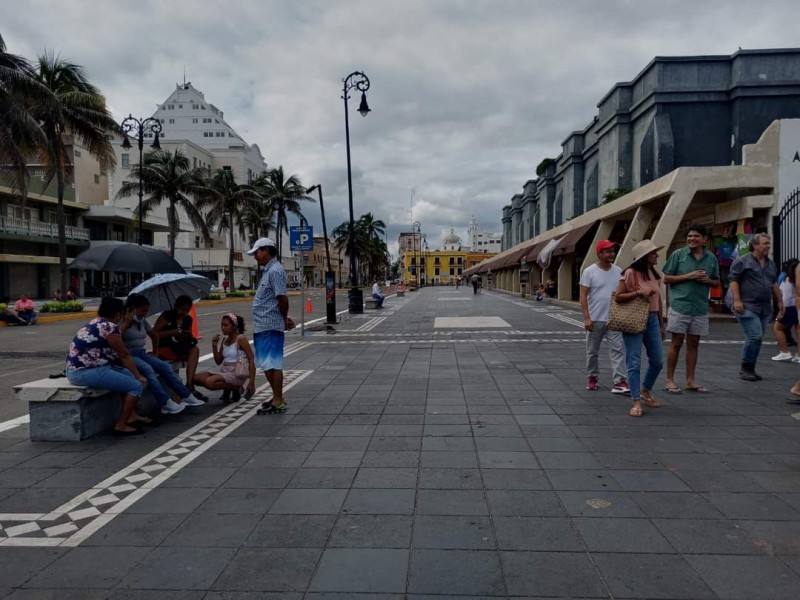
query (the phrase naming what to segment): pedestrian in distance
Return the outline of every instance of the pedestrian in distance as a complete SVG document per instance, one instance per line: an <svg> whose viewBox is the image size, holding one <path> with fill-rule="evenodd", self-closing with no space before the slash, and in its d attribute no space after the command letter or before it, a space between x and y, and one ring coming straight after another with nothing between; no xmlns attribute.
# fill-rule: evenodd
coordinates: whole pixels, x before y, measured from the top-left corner
<svg viewBox="0 0 800 600"><path fill-rule="evenodd" d="M381 287L380 282L377 277L374 281L372 288L371 296L376 302L376 308L383 308L383 303L385 299L385 295Z"/></svg>
<svg viewBox="0 0 800 600"><path fill-rule="evenodd" d="M652 390L663 366L663 354L662 345L665 334L665 328L660 290L661 277L655 266L658 260L658 252L662 247L657 246L650 240L642 240L633 247L634 262L623 272L615 297L616 301L623 304L633 301L637 296L649 300L649 312L644 332L638 333L622 333L626 354L627 372L631 398L633 403L629 413L633 417L643 416L642 402L651 408L659 408L661 403L652 395ZM643 345L647 353L648 366L644 379L641 379L641 354Z"/></svg>
<svg viewBox="0 0 800 600"><path fill-rule="evenodd" d="M758 233L751 238L748 245L749 253L736 259L731 265L729 275L730 285L729 290L734 315L742 328L745 338L741 358L740 378L746 381L757 381L764 379L755 370L762 343L772 312L772 300L776 302L778 309L777 318L782 319L784 311L784 304L780 289L777 283L777 267L768 255L772 244L768 234Z"/></svg>
<svg viewBox="0 0 800 600"><path fill-rule="evenodd" d="M284 331L294 329L294 321L288 316L289 304L287 292L287 280L284 268L277 260L278 249L274 241L268 238L259 238L247 254L254 257L263 271L257 291L252 303L255 356L255 366L264 371L272 390L272 401L263 403L258 414L273 414L286 412L286 405L283 395L283 373Z"/></svg>
<svg viewBox="0 0 800 600"><path fill-rule="evenodd" d="M595 247L597 261L585 269L580 278L580 304L583 315L583 322L586 333L587 380L586 389L597 390L599 377L599 352L602 340L607 339L612 369L612 393L623 394L631 392L626 377L623 336L621 332L608 330L607 324L612 294L617 289L622 273L621 268L613 264L616 254L616 244L608 240L600 240Z"/></svg>
<svg viewBox="0 0 800 600"><path fill-rule="evenodd" d="M708 232L705 226L698 224L691 224L687 230L686 246L673 252L667 261L663 269L665 283L668 287L670 304L667 317L667 330L671 335L671 341L668 352L665 391L674 394L682 393L682 389L673 380L681 348L686 340L686 390L703 393L709 392L708 388L697 383L695 378L700 339L709 333L708 303L709 289L720 287L719 267L717 259L714 254L705 248L708 238Z"/></svg>
<svg viewBox="0 0 800 600"><path fill-rule="evenodd" d="M471 282L473 289L473 294L478 294L479 288L480 278L477 273L474 273L471 277Z"/></svg>
<svg viewBox="0 0 800 600"><path fill-rule="evenodd" d="M783 317L775 320L773 328L780 353L772 357L772 361L788 361L800 363L800 356L792 356L789 346L796 345L792 335L793 330L798 336L798 316L796 304L796 276L798 268L798 259L792 259L784 263L785 276L779 285L784 305L784 312Z"/></svg>

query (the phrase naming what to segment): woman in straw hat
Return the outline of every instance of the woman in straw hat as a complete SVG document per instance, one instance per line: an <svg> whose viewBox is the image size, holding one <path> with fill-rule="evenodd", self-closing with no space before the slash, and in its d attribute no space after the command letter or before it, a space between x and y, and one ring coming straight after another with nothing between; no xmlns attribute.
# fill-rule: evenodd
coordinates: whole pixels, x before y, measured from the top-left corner
<svg viewBox="0 0 800 600"><path fill-rule="evenodd" d="M652 408L657 408L661 405L651 393L663 365L663 350L662 345L665 334L665 327L660 290L661 277L655 267L658 260L658 251L663 247L658 247L650 240L643 240L634 246L633 251L634 262L623 272L616 294L616 301L622 304L633 301L637 297L648 299L650 303L648 320L644 332L635 334L622 333L626 352L627 373L633 405L629 413L632 417L641 417L643 413L641 402ZM643 345L647 353L648 367L644 379L641 379L641 350Z"/></svg>

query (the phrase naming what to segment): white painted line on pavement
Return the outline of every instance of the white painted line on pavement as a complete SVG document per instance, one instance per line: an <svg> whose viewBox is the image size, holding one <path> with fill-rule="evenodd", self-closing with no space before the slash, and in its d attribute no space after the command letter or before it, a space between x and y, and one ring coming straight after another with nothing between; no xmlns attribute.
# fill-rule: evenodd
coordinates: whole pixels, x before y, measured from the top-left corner
<svg viewBox="0 0 800 600"><path fill-rule="evenodd" d="M30 419L29 415L26 414L17 418L7 421L0 423L0 433L17 427L25 424L29 423Z"/></svg>

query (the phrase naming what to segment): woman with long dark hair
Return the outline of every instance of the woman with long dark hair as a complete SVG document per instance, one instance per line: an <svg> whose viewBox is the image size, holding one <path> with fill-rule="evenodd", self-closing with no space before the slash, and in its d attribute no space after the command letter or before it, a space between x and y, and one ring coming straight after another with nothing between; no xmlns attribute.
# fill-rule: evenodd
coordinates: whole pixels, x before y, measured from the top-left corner
<svg viewBox="0 0 800 600"><path fill-rule="evenodd" d="M661 406L652 393L655 382L663 367L663 340L665 336L665 325L660 291L661 277L655 267L658 260L658 252L662 247L657 246L650 240L643 240L634 246L633 253L634 261L622 274L615 298L618 303L623 304L633 301L637 296L649 300L649 312L645 330L640 333L622 333L626 352L627 372L631 398L633 403L629 413L633 418L643 416L642 402L652 409ZM647 353L648 367L644 379L641 378L641 352L643 345Z"/></svg>
<svg viewBox="0 0 800 600"><path fill-rule="evenodd" d="M255 380L256 372L254 354L249 341L244 334L245 326L243 317L231 312L223 316L221 320L221 333L214 336L211 341L214 361L220 368L213 371L195 373L194 383L211 390L223 390L222 400L226 402L237 402L246 388L249 395L255 394ZM240 361L247 362L248 366L247 374L237 373L237 365Z"/></svg>

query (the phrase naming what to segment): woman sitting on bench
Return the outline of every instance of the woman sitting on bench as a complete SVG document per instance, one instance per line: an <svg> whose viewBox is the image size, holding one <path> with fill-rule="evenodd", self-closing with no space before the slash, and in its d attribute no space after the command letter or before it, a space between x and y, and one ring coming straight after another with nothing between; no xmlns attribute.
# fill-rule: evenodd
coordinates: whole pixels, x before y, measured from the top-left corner
<svg viewBox="0 0 800 600"><path fill-rule="evenodd" d="M160 405L162 414L176 414L184 410L186 406L199 406L205 403L196 398L174 373L170 365L157 357L147 353L146 348L147 337L155 338L151 327L146 318L150 307L150 302L145 296L138 294L132 294L128 298L124 315L120 328L124 342L139 370L147 379L149 383L149 389ZM162 385L161 380L182 399L177 403L172 400Z"/></svg>
<svg viewBox="0 0 800 600"><path fill-rule="evenodd" d="M186 387L191 391L193 395L201 400L205 400L209 398L195 390L193 383L200 355L197 340L192 334L192 328L193 320L189 313L192 307L192 301L189 296L181 295L175 301L174 308L163 312L156 321L153 330L155 337L153 337L153 353L159 358L165 361L186 361Z"/></svg>
<svg viewBox="0 0 800 600"><path fill-rule="evenodd" d="M147 384L147 380L139 371L123 342L118 323L122 318L124 306L122 300L111 297L104 297L100 304L97 317L82 327L71 342L66 360L65 372L68 380L75 385L109 390L123 393L123 407L113 430L113 435L126 436L141 433L139 426L153 423L152 419L137 414L135 408L144 388Z"/></svg>

